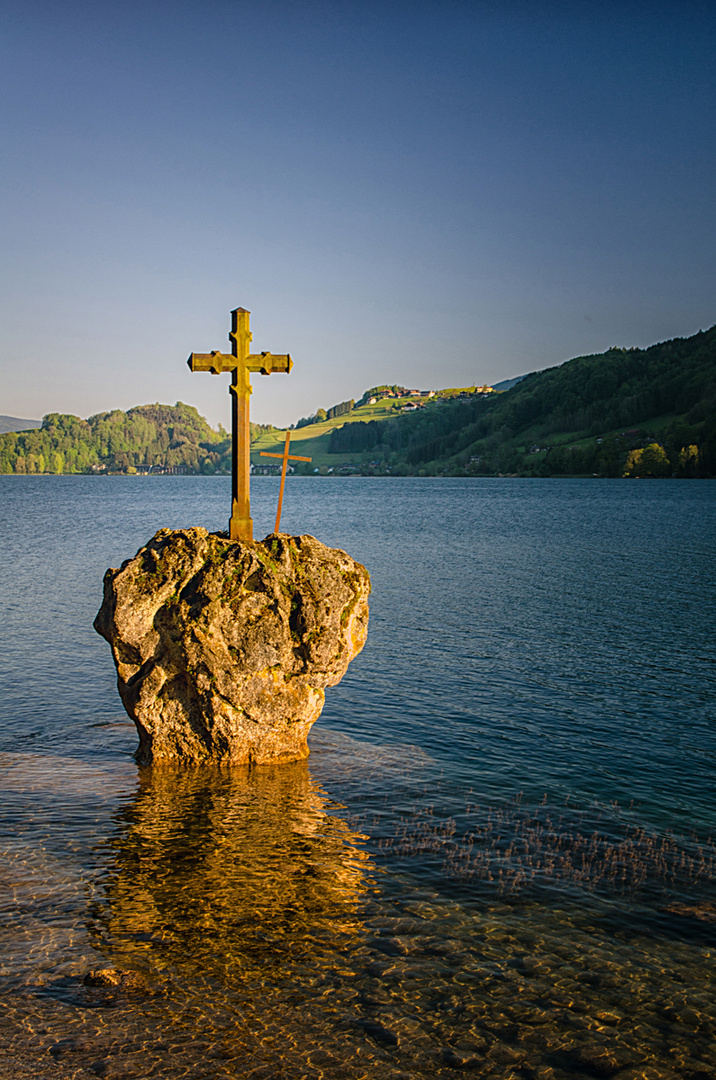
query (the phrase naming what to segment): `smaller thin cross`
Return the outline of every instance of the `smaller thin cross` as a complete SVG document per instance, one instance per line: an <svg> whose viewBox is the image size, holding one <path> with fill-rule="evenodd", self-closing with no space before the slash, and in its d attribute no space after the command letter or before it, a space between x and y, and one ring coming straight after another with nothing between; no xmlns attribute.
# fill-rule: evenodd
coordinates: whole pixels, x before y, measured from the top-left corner
<svg viewBox="0 0 716 1080"><path fill-rule="evenodd" d="M277 513L274 532L279 533L280 520L281 516L285 480L287 472L288 461L302 461L311 462L312 458L308 457L289 454L289 447L291 434L290 430L286 430L285 444L283 454L260 451L260 456L267 456L277 458L282 458L282 469L281 480Z"/></svg>

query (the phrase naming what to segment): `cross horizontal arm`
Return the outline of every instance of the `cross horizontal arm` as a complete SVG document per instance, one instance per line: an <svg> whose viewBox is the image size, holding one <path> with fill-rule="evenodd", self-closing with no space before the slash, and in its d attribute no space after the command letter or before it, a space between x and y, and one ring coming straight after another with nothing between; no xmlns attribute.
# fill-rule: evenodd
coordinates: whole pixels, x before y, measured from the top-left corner
<svg viewBox="0 0 716 1080"><path fill-rule="evenodd" d="M256 372L266 375L277 372L289 374L294 364L289 354L273 354L269 352L248 355L245 360L230 354L224 354L219 351L213 351L207 354L192 353L187 362L192 371L208 371L214 374L219 374L233 371L244 363L249 372Z"/></svg>
<svg viewBox="0 0 716 1080"><path fill-rule="evenodd" d="M287 460L294 461L302 461L311 462L313 458L304 456L292 455L287 455ZM259 456L267 456L281 459L285 458L283 453L274 453L261 451Z"/></svg>
<svg viewBox="0 0 716 1080"><path fill-rule="evenodd" d="M214 374L219 374L232 371L237 368L240 362L238 358L230 354L223 354L218 351L213 351L209 354L191 353L187 362L189 367L192 372L199 371L208 371Z"/></svg>
<svg viewBox="0 0 716 1080"><path fill-rule="evenodd" d="M251 354L247 356L246 361L248 370L252 372L257 372L266 375L276 372L289 374L292 368L293 364L290 354L285 354L281 355L268 352L263 352L260 354Z"/></svg>

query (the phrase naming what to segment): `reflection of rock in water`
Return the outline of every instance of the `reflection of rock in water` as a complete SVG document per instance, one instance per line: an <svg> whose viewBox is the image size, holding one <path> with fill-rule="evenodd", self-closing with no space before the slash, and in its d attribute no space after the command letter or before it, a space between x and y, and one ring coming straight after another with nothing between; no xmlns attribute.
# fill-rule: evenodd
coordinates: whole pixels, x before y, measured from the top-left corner
<svg viewBox="0 0 716 1080"><path fill-rule="evenodd" d="M116 861L105 879L102 898L93 908L94 925L116 966L160 969L184 984L217 977L232 985L296 976L296 964L308 964L318 972L324 961L355 938L360 928L355 904L369 887L367 854L357 845L361 839L339 818L327 812L325 799L311 779L305 762L272 769L182 773L155 769L144 774L135 801L123 811Z"/></svg>

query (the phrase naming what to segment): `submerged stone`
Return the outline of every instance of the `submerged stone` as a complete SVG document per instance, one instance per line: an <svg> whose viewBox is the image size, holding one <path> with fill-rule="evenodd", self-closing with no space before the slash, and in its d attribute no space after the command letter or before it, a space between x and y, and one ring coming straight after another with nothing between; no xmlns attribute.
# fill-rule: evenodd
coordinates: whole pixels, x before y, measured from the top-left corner
<svg viewBox="0 0 716 1080"><path fill-rule="evenodd" d="M124 971L113 968L105 968L88 971L82 980L85 986L108 989L113 988L136 990L145 988L145 980L139 972L133 971Z"/></svg>
<svg viewBox="0 0 716 1080"><path fill-rule="evenodd" d="M130 560L104 574L104 600L93 626L110 643L117 670L119 694L139 733L138 759L142 764L161 761L255 763L294 761L308 756L307 734L323 708L325 687L336 685L366 641L370 582L367 570L341 550L328 548L313 537L275 534L258 543L246 544L200 528L161 530Z"/></svg>

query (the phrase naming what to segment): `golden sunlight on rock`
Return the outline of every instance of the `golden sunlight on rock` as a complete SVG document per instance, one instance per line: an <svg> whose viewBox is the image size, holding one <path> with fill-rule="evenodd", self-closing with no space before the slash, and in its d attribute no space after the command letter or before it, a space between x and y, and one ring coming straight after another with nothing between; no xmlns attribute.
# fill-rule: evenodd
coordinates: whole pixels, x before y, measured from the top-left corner
<svg viewBox="0 0 716 1080"><path fill-rule="evenodd" d="M94 628L110 642L117 670L120 696L139 733L138 760L143 763L165 761L264 764L298 760L308 755L307 734L323 708L325 687L336 685L366 641L370 582L367 570L341 550L328 548L312 537L274 534L257 544L246 544L197 528L174 531L165 528L118 570L107 570L104 581L104 600Z"/></svg>

